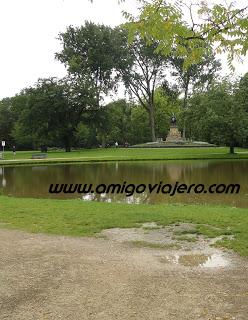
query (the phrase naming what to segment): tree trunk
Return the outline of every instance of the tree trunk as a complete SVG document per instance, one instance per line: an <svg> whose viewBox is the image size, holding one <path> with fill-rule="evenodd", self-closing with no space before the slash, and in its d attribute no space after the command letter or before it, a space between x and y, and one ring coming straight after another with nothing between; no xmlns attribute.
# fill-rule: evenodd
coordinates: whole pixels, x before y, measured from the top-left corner
<svg viewBox="0 0 248 320"><path fill-rule="evenodd" d="M183 107L184 112L187 108L187 103L188 95L189 85L190 77L188 73L187 74L186 80L184 93L183 106ZM183 133L183 138L185 141L186 137L186 123L184 120Z"/></svg>
<svg viewBox="0 0 248 320"><path fill-rule="evenodd" d="M185 90L185 91L183 103L183 109L185 112L187 105L187 95L188 89ZM186 137L186 122L184 119L183 130L183 138L185 141Z"/></svg>
<svg viewBox="0 0 248 320"><path fill-rule="evenodd" d="M107 147L106 146L106 139L104 135L103 135L101 139L101 143L103 148Z"/></svg>
<svg viewBox="0 0 248 320"><path fill-rule="evenodd" d="M156 141L155 128L154 110L154 108L152 104L149 107L149 121L150 125L151 135L152 142L155 142Z"/></svg>
<svg viewBox="0 0 248 320"><path fill-rule="evenodd" d="M234 146L232 145L230 145L230 154L234 154Z"/></svg>
<svg viewBox="0 0 248 320"><path fill-rule="evenodd" d="M186 140L186 124L184 120L183 133L183 140Z"/></svg>
<svg viewBox="0 0 248 320"><path fill-rule="evenodd" d="M40 147L41 154L42 153L46 153L47 151L47 146L43 145Z"/></svg>
<svg viewBox="0 0 248 320"><path fill-rule="evenodd" d="M72 151L71 150L70 138L68 136L66 137L65 138L64 143L65 147L65 151L68 152Z"/></svg>

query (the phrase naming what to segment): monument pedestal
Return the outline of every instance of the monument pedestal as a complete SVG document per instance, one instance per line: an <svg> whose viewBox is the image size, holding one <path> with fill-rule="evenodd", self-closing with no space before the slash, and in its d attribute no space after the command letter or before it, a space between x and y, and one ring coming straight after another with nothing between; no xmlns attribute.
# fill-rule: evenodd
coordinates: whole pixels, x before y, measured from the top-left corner
<svg viewBox="0 0 248 320"><path fill-rule="evenodd" d="M178 126L170 126L170 130L166 138L166 142L172 142L183 141L183 139L180 132L177 127Z"/></svg>

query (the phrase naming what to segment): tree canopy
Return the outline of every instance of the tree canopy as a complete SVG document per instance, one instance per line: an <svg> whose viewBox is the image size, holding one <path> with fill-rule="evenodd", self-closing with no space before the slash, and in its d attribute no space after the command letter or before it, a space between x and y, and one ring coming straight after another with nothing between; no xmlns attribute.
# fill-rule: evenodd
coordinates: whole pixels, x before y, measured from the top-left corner
<svg viewBox="0 0 248 320"><path fill-rule="evenodd" d="M238 82L233 79L224 79L219 76L220 63L216 58L216 53L227 53L230 67L234 57L242 58L248 51L248 29L247 8L241 8L236 5L219 2L210 6L205 0L195 4L169 0L137 0L139 4L139 12L137 18L125 12L128 23L113 28L105 25L86 22L80 27L69 26L65 31L59 34L62 49L56 53L56 58L67 67L67 76L62 79L53 78L39 80L31 88L25 88L16 96L3 99L0 103L0 135L3 140L7 140L7 146L16 145L20 148L57 147L70 151L72 147L106 147L114 144L116 140L122 145L142 143L166 137L169 129L169 120L172 114L176 113L179 128L187 139L200 140L230 146L230 151L234 152L234 147L247 145L248 141L247 123L248 115L248 74L244 75ZM125 88L125 94L120 100L116 93L121 86Z"/></svg>
<svg viewBox="0 0 248 320"><path fill-rule="evenodd" d="M247 17L248 7L237 7L234 1L229 3L220 1L216 4L211 4L205 0L195 3L187 3L182 1L162 0L140 0L139 13L137 17L132 16L131 14L126 12L125 17L130 21L126 25L129 31L129 38L131 42L137 33L149 43L157 43L157 51L166 56L170 56L172 49L175 55L184 59L184 68L201 61L203 57L207 55L210 49L217 53L228 53L228 58L229 66L232 67L232 61L234 57L240 58L246 55L248 48L248 21Z"/></svg>

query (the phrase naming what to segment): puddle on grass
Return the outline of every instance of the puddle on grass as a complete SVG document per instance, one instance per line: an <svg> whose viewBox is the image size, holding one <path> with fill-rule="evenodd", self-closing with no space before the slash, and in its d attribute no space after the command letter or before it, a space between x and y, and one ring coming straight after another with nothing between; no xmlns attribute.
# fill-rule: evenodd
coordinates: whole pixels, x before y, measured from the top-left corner
<svg viewBox="0 0 248 320"><path fill-rule="evenodd" d="M161 257L160 261L166 263L173 263L187 267L195 267L208 268L212 268L227 267L229 264L228 260L224 258L225 257L221 254L217 253L212 253L214 254L186 254L188 255L182 254L183 255L178 254L170 255L169 256Z"/></svg>

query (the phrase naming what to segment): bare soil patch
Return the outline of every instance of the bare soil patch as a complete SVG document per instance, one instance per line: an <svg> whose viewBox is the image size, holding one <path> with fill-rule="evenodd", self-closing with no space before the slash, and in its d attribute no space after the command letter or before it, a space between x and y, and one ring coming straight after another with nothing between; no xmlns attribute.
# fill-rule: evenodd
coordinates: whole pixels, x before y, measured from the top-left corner
<svg viewBox="0 0 248 320"><path fill-rule="evenodd" d="M248 310L248 260L230 252L224 252L211 246L214 239L206 239L200 236L181 231L188 228L195 228L191 225L180 225L161 228L155 224L151 224L132 229L112 229L103 231L99 238L77 238L36 234L0 229L0 319L26 320L49 319L94 319L101 320L124 319L213 320L247 320ZM175 238L182 235L197 238L195 242ZM167 245L175 242L181 246L176 249ZM220 262L211 265L216 259ZM148 245L156 243L155 248Z"/></svg>

